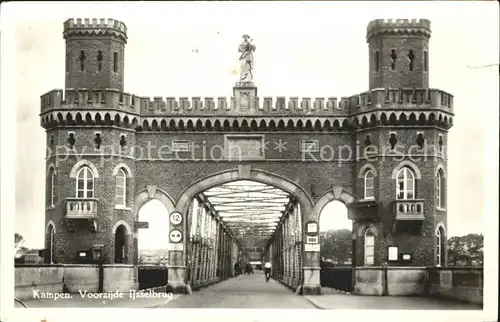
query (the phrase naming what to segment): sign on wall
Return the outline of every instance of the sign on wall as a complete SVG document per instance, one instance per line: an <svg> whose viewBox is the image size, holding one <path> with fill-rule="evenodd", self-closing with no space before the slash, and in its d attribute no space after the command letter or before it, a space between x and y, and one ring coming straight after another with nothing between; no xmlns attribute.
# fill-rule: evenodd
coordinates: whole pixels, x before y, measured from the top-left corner
<svg viewBox="0 0 500 322"><path fill-rule="evenodd" d="M306 226L306 233L314 235L318 233L318 223L316 222L308 222Z"/></svg>
<svg viewBox="0 0 500 322"><path fill-rule="evenodd" d="M172 244L174 243L169 243L169 245L168 249L171 251L183 251L184 249L184 244L182 243L178 243Z"/></svg>
<svg viewBox="0 0 500 322"><path fill-rule="evenodd" d="M170 233L170 240L175 243L177 243L181 241L182 239L182 232L178 230L172 230Z"/></svg>
<svg viewBox="0 0 500 322"><path fill-rule="evenodd" d="M388 260L391 261L397 261L398 259L398 247L394 246L389 246L388 249Z"/></svg>
<svg viewBox="0 0 500 322"><path fill-rule="evenodd" d="M318 152L319 150L319 141L317 140L301 140L300 143L300 152Z"/></svg>
<svg viewBox="0 0 500 322"><path fill-rule="evenodd" d="M317 244L319 241L318 237L316 236L307 236L306 241L307 244Z"/></svg>
<svg viewBox="0 0 500 322"><path fill-rule="evenodd" d="M170 220L171 224L175 225L179 225L182 221L182 214L181 214L178 212L173 212L170 216Z"/></svg>
<svg viewBox="0 0 500 322"><path fill-rule="evenodd" d="M238 160L248 160L263 159L265 147L264 136L260 135L232 136L225 136L225 151L227 159Z"/></svg>
<svg viewBox="0 0 500 322"><path fill-rule="evenodd" d="M189 140L173 140L172 143L172 152L189 152L191 143Z"/></svg>
<svg viewBox="0 0 500 322"><path fill-rule="evenodd" d="M305 244L304 247L305 252L319 252L320 250L320 245L319 243L317 244Z"/></svg>
<svg viewBox="0 0 500 322"><path fill-rule="evenodd" d="M149 222L136 221L135 223L135 227L138 229L145 229L149 228Z"/></svg>

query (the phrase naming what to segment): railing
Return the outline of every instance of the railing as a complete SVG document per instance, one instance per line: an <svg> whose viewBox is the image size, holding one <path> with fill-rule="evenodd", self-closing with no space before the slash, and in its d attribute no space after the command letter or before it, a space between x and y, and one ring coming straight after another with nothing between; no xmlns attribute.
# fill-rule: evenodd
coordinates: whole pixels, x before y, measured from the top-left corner
<svg viewBox="0 0 500 322"><path fill-rule="evenodd" d="M395 208L396 220L424 220L424 200L418 199L411 200L397 200L394 202Z"/></svg>
<svg viewBox="0 0 500 322"><path fill-rule="evenodd" d="M322 267L320 273L320 282L322 287L327 287L347 292L352 292L353 284L352 286L353 276L353 267Z"/></svg>
<svg viewBox="0 0 500 322"><path fill-rule="evenodd" d="M97 199L90 198L86 199L82 198L66 198L66 219L93 219L97 217Z"/></svg>

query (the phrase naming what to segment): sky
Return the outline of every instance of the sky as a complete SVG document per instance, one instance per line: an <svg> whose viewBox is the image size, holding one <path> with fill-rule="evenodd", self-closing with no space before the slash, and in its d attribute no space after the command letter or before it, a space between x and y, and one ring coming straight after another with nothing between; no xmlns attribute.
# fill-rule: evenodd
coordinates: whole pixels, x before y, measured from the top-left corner
<svg viewBox="0 0 500 322"><path fill-rule="evenodd" d="M15 174L15 231L25 236L27 247L43 247L44 220L45 134L39 119L39 96L55 88L64 88L64 57L65 45L62 35L63 22L69 18L115 18L126 23L128 30L128 42L125 55L125 91L142 96L210 96L230 96L237 77L232 72L238 65L237 47L246 32L252 37L256 46L254 77L260 96L339 97L360 93L368 90L368 47L365 38L369 20L383 18L430 18L432 33L429 53L430 87L442 89L454 95L454 126L448 134L448 236L484 232L485 173L484 160L496 146L485 147L490 112L498 108L498 71L495 67L473 68L499 62L498 8L496 2L302 2L246 3L242 2L172 3L139 2L119 3L7 3L12 11L2 10L2 32L9 32L14 41L8 48L12 60L7 63L15 71L10 84L16 119L15 124L9 123L14 132L16 153L13 162ZM337 227L346 225L346 216L341 215L342 209L329 210L343 220L330 224Z"/></svg>

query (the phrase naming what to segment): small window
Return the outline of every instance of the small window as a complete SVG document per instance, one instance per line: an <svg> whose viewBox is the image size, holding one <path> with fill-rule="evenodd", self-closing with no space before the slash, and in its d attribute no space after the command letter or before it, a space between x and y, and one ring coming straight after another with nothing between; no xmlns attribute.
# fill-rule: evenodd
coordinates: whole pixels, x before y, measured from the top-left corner
<svg viewBox="0 0 500 322"><path fill-rule="evenodd" d="M48 180L49 178L48 185L49 185L47 190L48 192L47 205L51 207L53 207L55 204L55 186L56 174L54 168L51 167L49 171L49 175Z"/></svg>
<svg viewBox="0 0 500 322"><path fill-rule="evenodd" d="M428 52L426 51L424 51L423 62L424 60L424 72L428 72Z"/></svg>
<svg viewBox="0 0 500 322"><path fill-rule="evenodd" d="M438 172L436 180L436 189L437 207L441 209L445 209L445 197L444 180L444 176L442 171L441 168Z"/></svg>
<svg viewBox="0 0 500 322"><path fill-rule="evenodd" d="M123 169L119 169L117 174L115 178L116 180L116 205L121 206L126 206L126 178L125 173Z"/></svg>
<svg viewBox="0 0 500 322"><path fill-rule="evenodd" d="M113 54L113 70L115 73L118 72L118 54L119 53L115 52Z"/></svg>
<svg viewBox="0 0 500 322"><path fill-rule="evenodd" d="M374 174L372 170L368 170L365 175L364 178L364 199L373 199L374 197Z"/></svg>
<svg viewBox="0 0 500 322"><path fill-rule="evenodd" d="M444 243L445 239L444 229L440 226L436 231L436 236L435 234L436 242L435 240L436 246L436 267L440 267L444 266L444 255L445 247Z"/></svg>
<svg viewBox="0 0 500 322"><path fill-rule="evenodd" d="M55 252L54 248L55 242L55 235L54 226L50 224L49 223L48 234L48 247L49 255L48 262L49 264L53 264L54 262L54 258Z"/></svg>
<svg viewBox="0 0 500 322"><path fill-rule="evenodd" d="M380 68L380 63L379 59L380 59L379 51L377 50L375 53L374 60L375 60L374 64L375 62L375 68L376 72L379 72Z"/></svg>
<svg viewBox="0 0 500 322"><path fill-rule="evenodd" d="M374 249L375 237L371 229L367 229L364 240L365 244L364 251L365 266L370 266L374 265Z"/></svg>

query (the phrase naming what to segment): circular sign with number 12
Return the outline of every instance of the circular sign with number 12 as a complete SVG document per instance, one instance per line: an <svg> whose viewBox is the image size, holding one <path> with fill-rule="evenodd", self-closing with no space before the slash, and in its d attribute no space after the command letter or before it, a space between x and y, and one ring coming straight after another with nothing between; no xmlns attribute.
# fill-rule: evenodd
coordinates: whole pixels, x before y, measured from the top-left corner
<svg viewBox="0 0 500 322"><path fill-rule="evenodd" d="M181 223L182 221L182 215L180 213L176 212L175 212L170 215L170 221L173 225L177 225Z"/></svg>

